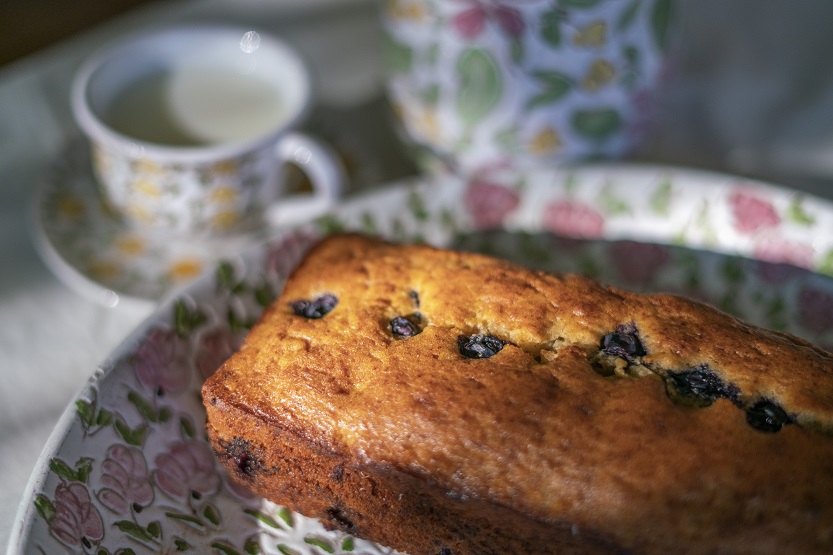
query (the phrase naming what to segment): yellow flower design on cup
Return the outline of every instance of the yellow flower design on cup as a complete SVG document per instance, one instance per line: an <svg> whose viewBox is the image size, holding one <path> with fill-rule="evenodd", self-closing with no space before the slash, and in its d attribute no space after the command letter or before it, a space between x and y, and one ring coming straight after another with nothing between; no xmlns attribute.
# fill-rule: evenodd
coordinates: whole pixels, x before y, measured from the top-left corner
<svg viewBox="0 0 833 555"><path fill-rule="evenodd" d="M391 18L402 21L409 21L418 22L422 21L425 15L424 4L423 6L422 0L416 0L418 1L395 3L388 3L388 14Z"/></svg>
<svg viewBox="0 0 833 555"><path fill-rule="evenodd" d="M120 253L129 256L138 256L144 253L146 249L146 244L143 238L134 234L126 234L117 237L114 243L115 248Z"/></svg>
<svg viewBox="0 0 833 555"><path fill-rule="evenodd" d="M558 151L562 146L562 140L560 135L556 129L547 127L535 134L529 143L529 148L532 153L539 156L543 156L551 154Z"/></svg>
<svg viewBox="0 0 833 555"><path fill-rule="evenodd" d="M595 21L580 29L573 37L573 41L576 46L591 48L599 48L605 45L607 41L607 24L603 21Z"/></svg>
<svg viewBox="0 0 833 555"><path fill-rule="evenodd" d="M422 112L419 118L415 119L413 123L415 128L416 132L424 138L432 142L441 140L442 136L441 128L439 122L436 111L432 108L428 108Z"/></svg>
<svg viewBox="0 0 833 555"><path fill-rule="evenodd" d="M147 159L140 159L133 161L132 168L134 172L138 173L157 174L161 174L165 172L165 168L161 165L157 163Z"/></svg>
<svg viewBox="0 0 833 555"><path fill-rule="evenodd" d="M139 179L133 182L133 189L137 192L146 197L155 198L162 196L162 189L155 183L146 179Z"/></svg>
<svg viewBox="0 0 833 555"><path fill-rule="evenodd" d="M211 218L211 225L216 230L227 230L235 226L241 219L239 211L227 210L218 213Z"/></svg>
<svg viewBox="0 0 833 555"><path fill-rule="evenodd" d="M152 212L148 210L143 206L136 204L131 204L125 207L125 214L135 221L143 223L153 223L157 217Z"/></svg>
<svg viewBox="0 0 833 555"><path fill-rule="evenodd" d="M173 262L169 268L168 273L169 278L173 281L179 282L188 281L198 276L203 271L203 264L200 259L184 257Z"/></svg>
<svg viewBox="0 0 833 555"><path fill-rule="evenodd" d="M237 202L240 196L239 191L234 186L229 185L218 187L211 191L208 198L211 203L222 204L229 204Z"/></svg>
<svg viewBox="0 0 833 555"><path fill-rule="evenodd" d="M118 262L107 259L92 259L87 267L87 271L93 278L106 283L115 280L122 272L122 267Z"/></svg>
<svg viewBox="0 0 833 555"><path fill-rule="evenodd" d="M57 214L62 218L75 221L82 219L85 214L85 207L83 202L77 197L73 195L62 195L57 199L56 208Z"/></svg>
<svg viewBox="0 0 833 555"><path fill-rule="evenodd" d="M236 161L232 160L225 160L211 165L209 172L211 173L223 175L232 175L238 172L240 165Z"/></svg>
<svg viewBox="0 0 833 555"><path fill-rule="evenodd" d="M616 75L616 68L609 62L602 59L598 59L591 64L585 76L582 81L581 85L583 89L589 92L595 92L604 87L612 83Z"/></svg>

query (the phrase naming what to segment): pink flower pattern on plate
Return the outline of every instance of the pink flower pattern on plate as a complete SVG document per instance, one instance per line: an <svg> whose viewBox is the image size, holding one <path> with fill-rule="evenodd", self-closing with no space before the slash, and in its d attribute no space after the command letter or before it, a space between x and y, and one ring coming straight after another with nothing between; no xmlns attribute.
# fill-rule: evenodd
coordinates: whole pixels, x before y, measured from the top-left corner
<svg viewBox="0 0 833 555"><path fill-rule="evenodd" d="M271 275L275 275L285 277L295 268L306 252L318 239L316 235L308 232L301 231L288 234L273 244L269 249L266 256L266 271Z"/></svg>
<svg viewBox="0 0 833 555"><path fill-rule="evenodd" d="M100 514L93 504L86 486L78 482L62 482L56 487L54 499L55 513L49 523L50 530L57 538L68 545L76 546L101 540L104 536L104 526Z"/></svg>
<svg viewBox="0 0 833 555"><path fill-rule="evenodd" d="M222 327L205 333L201 338L200 343L200 347L195 357L195 363L199 374L204 380L211 376L219 367L222 363L238 350L242 342L242 337L226 327Z"/></svg>
<svg viewBox="0 0 833 555"><path fill-rule="evenodd" d="M477 37L482 33L487 21L494 21L503 32L510 37L516 38L522 36L525 26L523 18L517 9L506 6L506 2L499 2L492 0L463 0L468 6L454 16L452 21L452 25L462 37L469 40Z"/></svg>
<svg viewBox="0 0 833 555"><path fill-rule="evenodd" d="M600 213L590 206L579 202L564 200L550 202L544 209L542 226L548 230L567 237L582 238L598 238L602 236L604 228L604 218Z"/></svg>
<svg viewBox="0 0 833 555"><path fill-rule="evenodd" d="M188 385L190 374L190 361L188 343L173 330L160 328L156 328L150 333L142 344L137 349L134 361L134 366L137 378L142 385L158 394L175 395L182 393Z"/></svg>
<svg viewBox="0 0 833 555"><path fill-rule="evenodd" d="M739 188L732 191L729 196L729 203L734 220L734 227L738 232L747 234L756 232L760 230L778 226L781 220L772 203L758 195L755 191Z"/></svg>
<svg viewBox="0 0 833 555"><path fill-rule="evenodd" d="M167 452L157 456L155 460L156 467L155 476L156 482L162 491L175 498L182 498L194 492L204 495L212 494L218 490L220 479L213 454L206 443L196 440L186 440L172 445Z"/></svg>
<svg viewBox="0 0 833 555"><path fill-rule="evenodd" d="M620 274L626 281L641 284L650 283L655 274L669 259L667 248L660 245L627 241L611 243L610 252L611 258Z"/></svg>
<svg viewBox="0 0 833 555"><path fill-rule="evenodd" d="M136 389L136 380L151 391L182 392L168 404L174 419L145 420L148 432L140 449L123 444L125 439L113 425L89 424L95 413L75 419L72 430L78 441L65 441L55 455L71 462L80 456L92 456L92 487L51 469L31 509L38 509L32 541L44 552L116 553L126 536L117 529L120 521L128 525L130 509L146 508L135 522L142 527L156 520L162 530L153 550L171 553L180 547L171 543L182 533L196 551L209 551L213 540L244 542L237 532L249 533L249 528L227 529L228 522L236 522L243 504L237 501L257 497L229 480L216 463L202 433L183 441L183 434L204 416L195 400L200 388L190 372L206 373L235 344L237 338L221 330L227 324L221 320L213 327L188 327L182 337L171 331L170 312L160 316L138 344L130 343L117 354L97 393L107 392L108 397L84 396L96 401L85 408L115 411L121 406L135 413L126 396ZM679 282L675 290L715 304L723 299L723 293L737 294L742 303L783 301L778 316L827 348L833 347L833 290L827 280L794 281L795 287L780 288L754 280L730 283L727 275L697 261L692 286ZM780 235L782 222L767 192L737 184L732 205L725 195L708 215L709 220L730 217L729 223L754 236L746 256L813 267L813 254L827 254L831 247L810 241L823 236L825 227L813 223L813 236L801 243L791 235ZM249 300L255 286L289 272L316 236L310 232L286 235L267 252L259 252L252 268L245 267L242 273L255 282L243 292L208 288L193 299L207 315L219 316ZM605 229L618 223L618 214L597 209L591 201L579 202L556 196L538 206L542 230L553 230L554 258L584 244L580 238L604 237ZM476 200L457 202L451 207L455 220L501 225L527 192L537 193L535 182L526 182L523 188L500 187L493 175L484 172L464 195L479 189ZM595 248L592 241L587 250L624 276L634 279L678 280L680 272L656 272L658 268L670 267L659 250L647 245L623 244L614 251ZM170 510L186 516L209 504L222 515L221 525L198 529L174 518L157 518L158 513ZM446 224L432 212L426 219L412 218L418 227L404 239L421 237L429 226ZM391 206L368 206L368 212L384 230ZM742 270L771 272L764 262L744 263ZM486 199L497 199L494 205L476 206ZM633 204L633 214L651 216ZM582 263L583 250L572 259ZM357 228L349 220L344 229ZM642 257L647 268L635 263Z"/></svg>
<svg viewBox="0 0 833 555"><path fill-rule="evenodd" d="M781 237L774 236L764 238L753 247L753 256L759 260L757 266L758 274L766 281L777 284L782 283L795 275L799 275L812 266L815 252L812 246L787 240Z"/></svg>
<svg viewBox="0 0 833 555"><path fill-rule="evenodd" d="M464 203L474 222L475 227L480 229L497 227L503 224L505 217L517 207L520 201L518 194L514 191L506 187L485 181L473 181L468 186L465 192Z"/></svg>
<svg viewBox="0 0 833 555"><path fill-rule="evenodd" d="M769 236L756 243L753 249L753 256L756 258L766 262L777 263L785 263L804 268L809 268L812 264L815 252L812 246L788 240L778 236Z"/></svg>
<svg viewBox="0 0 833 555"><path fill-rule="evenodd" d="M96 495L104 506L119 514L126 514L132 506L145 507L153 500L153 491L149 478L148 470L143 453L137 448L117 444L110 447L107 452L107 456L102 465L102 473L101 482L104 486Z"/></svg>
<svg viewBox="0 0 833 555"><path fill-rule="evenodd" d="M804 286L800 290L797 296L797 301L800 321L802 326L808 330L815 332L823 332L833 329L833 296L827 291L808 286Z"/></svg>

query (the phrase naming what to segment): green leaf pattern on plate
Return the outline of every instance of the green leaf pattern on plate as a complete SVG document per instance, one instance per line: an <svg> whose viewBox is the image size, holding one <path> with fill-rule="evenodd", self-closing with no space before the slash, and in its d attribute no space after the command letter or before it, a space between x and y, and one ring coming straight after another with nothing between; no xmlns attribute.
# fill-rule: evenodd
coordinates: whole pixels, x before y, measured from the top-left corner
<svg viewBox="0 0 833 555"><path fill-rule="evenodd" d="M203 427L205 416L199 392L203 380L237 347L244 332L237 324L254 321L264 309L260 291L279 292L286 276L315 239L333 230L371 230L380 236L487 252L545 270L584 272L612 284L635 290L662 290L684 294L724 307L753 322L797 334L828 348L833 347L833 323L828 310L833 302L833 205L808 197L797 198L781 190L737 178L662 168L599 166L531 173L509 185L462 181L408 182L346 203L328 217L293 230L280 232L266 243L225 262L164 307L133 334L103 367L101 376L83 391L67 414L66 433L43 461L43 478L29 502L30 546L37 552L127 553L128 548L139 552L344 554L382 555L387 549L337 531L327 531L317 522L257 498L232 483L213 458ZM90 515L87 529L59 527L56 515L67 509L68 495ZM466 200L470 193L489 192L489 231L479 228ZM595 228L571 216L593 214L602 220ZM831 275L816 274L763 261L791 263ZM185 481L169 480L173 467L182 471ZM711 243L719 252L697 251ZM796 260L796 252L811 255Z"/></svg>

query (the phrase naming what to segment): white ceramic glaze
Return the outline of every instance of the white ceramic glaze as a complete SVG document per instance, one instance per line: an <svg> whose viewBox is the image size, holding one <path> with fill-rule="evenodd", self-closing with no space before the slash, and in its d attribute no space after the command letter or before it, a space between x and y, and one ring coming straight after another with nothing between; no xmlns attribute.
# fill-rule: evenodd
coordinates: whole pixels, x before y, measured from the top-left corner
<svg viewBox="0 0 833 555"><path fill-rule="evenodd" d="M309 176L315 195L291 198L292 210L281 210L282 224L296 223L318 215L334 204L344 187L343 167L327 146L293 131L305 118L313 96L308 68L291 46L276 38L252 29L211 25L192 25L147 32L104 47L81 66L72 87L72 109L78 124L91 141L93 165L104 201L131 225L172 235L192 235L228 232L258 223L264 211L284 202L281 169L288 161L298 164ZM256 134L204 145L176 146L157 144L122 134L107 122L107 112L116 95L145 77L164 72L175 76L195 68L226 71L229 75L254 76L276 90L284 115Z"/></svg>
<svg viewBox="0 0 833 555"><path fill-rule="evenodd" d="M203 380L239 346L248 328L281 289L284 280L311 244L326 233L359 231L401 241L417 241L489 253L545 270L580 272L630 290L673 292L695 297L757 324L792 332L831 350L833 343L833 205L798 193L734 177L672 168L637 166L593 166L530 172L510 186L483 181L413 179L351 201L320 220L289 229L240 254L229 254L209 273L170 298L99 367L65 413L32 473L8 553L134 553L205 552L320 555L324 553L376 555L391 551L324 528L316 522L259 499L233 485L212 458L202 426L206 417L198 395ZM66 514L84 514L84 519L68 519Z"/></svg>
<svg viewBox="0 0 833 555"><path fill-rule="evenodd" d="M431 171L451 171L468 176L487 173L496 168L539 168L561 162L620 157L640 144L650 126L667 68L666 48L671 30L673 0L628 1L624 0L527 0L519 3L500 0L387 0L383 13L389 91L405 135L422 151L421 159Z"/></svg>

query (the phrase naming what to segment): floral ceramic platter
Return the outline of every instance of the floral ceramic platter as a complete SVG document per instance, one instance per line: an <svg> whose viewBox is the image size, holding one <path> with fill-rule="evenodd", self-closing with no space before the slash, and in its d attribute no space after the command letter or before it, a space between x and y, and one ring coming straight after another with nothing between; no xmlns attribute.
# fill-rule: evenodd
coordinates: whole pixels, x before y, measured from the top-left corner
<svg viewBox="0 0 833 555"><path fill-rule="evenodd" d="M831 349L833 343L833 204L739 178L660 167L597 166L547 170L524 176L508 187L483 180L467 183L450 178L404 181L346 204L324 219L282 232L246 252L220 261L213 270L167 301L103 363L67 409L34 470L13 533L9 553L86 553L100 555L179 552L231 554L384 554L391 550L324 528L316 522L258 498L234 485L215 461L205 435L200 389L205 378L239 346L248 328L279 291L286 276L313 242L326 233L353 230L401 241L416 241L490 253L550 271L578 271L628 289L677 292L703 300L756 323L792 332Z"/></svg>

